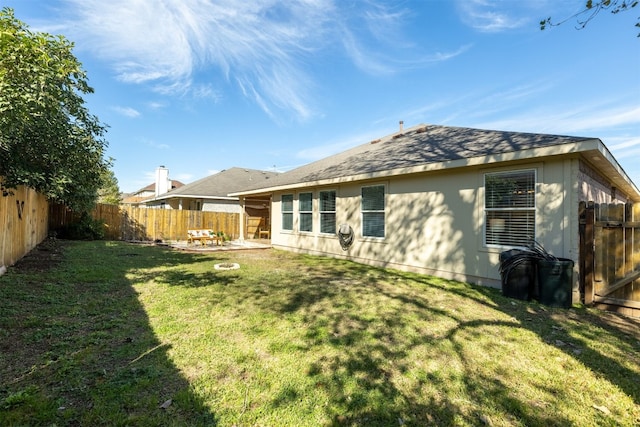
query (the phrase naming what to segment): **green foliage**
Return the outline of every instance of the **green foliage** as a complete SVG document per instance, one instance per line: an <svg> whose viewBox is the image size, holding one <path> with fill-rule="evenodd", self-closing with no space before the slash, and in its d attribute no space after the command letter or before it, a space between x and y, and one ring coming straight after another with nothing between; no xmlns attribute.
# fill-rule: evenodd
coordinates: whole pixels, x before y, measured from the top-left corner
<svg viewBox="0 0 640 427"><path fill-rule="evenodd" d="M103 138L106 128L86 109L82 95L93 93L81 64L72 53L73 44L63 37L30 31L26 25L15 18L12 9L5 8L0 11L0 174L4 179L4 185L9 188L24 185L30 186L55 201L63 203L77 211L89 210L96 200L98 190L103 182L103 176L110 164L103 156L107 143Z"/></svg>
<svg viewBox="0 0 640 427"><path fill-rule="evenodd" d="M29 401L30 397L34 395L37 390L35 386L30 386L25 389L14 392L16 393L11 393L5 398L0 402L0 408L5 410L13 408L25 403Z"/></svg>
<svg viewBox="0 0 640 427"><path fill-rule="evenodd" d="M592 0L587 0L583 10L558 23L553 23L551 17L541 20L539 24L541 30L545 30L547 27L560 25L570 20L574 19L576 20L578 29L584 29L590 21L596 17L600 11L607 10L613 14L617 14L620 12L628 11L640 4L638 0L603 0L595 2ZM635 26L640 28L640 16ZM640 37L640 32L637 36Z"/></svg>
<svg viewBox="0 0 640 427"><path fill-rule="evenodd" d="M65 227L61 232L60 237L72 240L103 240L105 236L105 224L104 220L92 218L90 214L84 211L80 216L79 220Z"/></svg>
<svg viewBox="0 0 640 427"><path fill-rule="evenodd" d="M121 200L120 191L118 186L118 182L113 170L109 169L105 169L102 174L101 178L103 183L98 191L98 202L106 204L120 204Z"/></svg>

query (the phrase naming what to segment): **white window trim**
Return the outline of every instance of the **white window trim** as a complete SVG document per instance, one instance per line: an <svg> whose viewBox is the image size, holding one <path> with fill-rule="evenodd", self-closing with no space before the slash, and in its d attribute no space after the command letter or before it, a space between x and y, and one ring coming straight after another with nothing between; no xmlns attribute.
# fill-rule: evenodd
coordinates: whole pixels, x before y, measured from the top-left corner
<svg viewBox="0 0 640 427"><path fill-rule="evenodd" d="M338 227L337 222L337 211L338 197L338 193L336 189L324 189L318 191L317 199L318 199L317 205L318 209L318 234L321 236L335 236L335 232L331 233L323 232L322 229L322 213L333 213L336 232ZM321 194L327 192L331 192L335 193L334 211L325 211L321 210L322 206L322 201Z"/></svg>
<svg viewBox="0 0 640 427"><path fill-rule="evenodd" d="M281 222L280 227L282 232L289 233L294 232L295 228L295 215L294 213L295 209L294 205L295 195L292 193L283 193L280 197L280 210ZM291 214L292 220L292 225L291 229L284 229L284 214ZM291 196L292 200L291 201L292 204L291 211L284 211L284 202L283 200L285 196Z"/></svg>
<svg viewBox="0 0 640 427"><path fill-rule="evenodd" d="M297 193L298 205L298 210L297 214L298 220L298 232L306 234L313 234L314 226L314 194L311 190ZM305 211L301 210L300 197L303 194L311 194L311 210ZM311 230L301 230L301 214L311 214Z"/></svg>
<svg viewBox="0 0 640 427"><path fill-rule="evenodd" d="M539 195L539 186L542 174L541 167L537 165L527 165L526 167L502 169L482 170L480 176L480 180L482 191L479 198L479 203L482 221L481 242L481 246L486 250L494 251L515 248L523 248L523 246L503 244L495 244L487 243L487 226L486 219L488 211L531 211L534 215L534 234L533 239L537 238L539 214L537 206ZM498 174L514 172L524 172L531 171L534 173L534 192L533 207L504 209L506 208L486 208L486 176L490 174Z"/></svg>
<svg viewBox="0 0 640 427"><path fill-rule="evenodd" d="M373 240L378 241L386 239L387 231L387 219L388 215L387 211L388 203L388 187L386 183L378 183L376 184L364 185L360 187L360 211L361 229L360 231L361 239L366 240ZM383 187L384 191L384 210L368 210L366 211L362 210L362 188L368 188L371 187ZM365 228L364 225L364 212L382 212L384 215L384 236L365 236L364 233Z"/></svg>

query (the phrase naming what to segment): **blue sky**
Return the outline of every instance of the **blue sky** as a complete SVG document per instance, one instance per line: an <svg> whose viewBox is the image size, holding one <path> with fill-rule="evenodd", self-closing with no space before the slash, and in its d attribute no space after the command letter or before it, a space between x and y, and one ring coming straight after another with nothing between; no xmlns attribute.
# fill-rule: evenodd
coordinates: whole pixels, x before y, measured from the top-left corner
<svg viewBox="0 0 640 427"><path fill-rule="evenodd" d="M576 20L541 32L537 22L551 15L557 22L581 10L584 0L430 0L419 1L333 0L1 0L0 4L14 9L17 17L35 30L63 35L75 43L75 55L82 62L95 93L84 97L90 110L109 126L107 155L115 159L114 170L122 191L131 192L153 182L156 167L166 165L172 178L188 183L232 166L284 171L397 131L400 119L407 128L420 123L595 137L601 138L636 185L640 187L640 40L635 25L640 9L615 15L602 12L582 30L576 30Z"/></svg>

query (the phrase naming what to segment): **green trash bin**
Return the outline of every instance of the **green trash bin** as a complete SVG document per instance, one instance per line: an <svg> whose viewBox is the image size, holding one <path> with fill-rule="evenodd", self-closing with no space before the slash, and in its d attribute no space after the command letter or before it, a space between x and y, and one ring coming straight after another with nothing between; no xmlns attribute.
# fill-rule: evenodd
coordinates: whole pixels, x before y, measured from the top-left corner
<svg viewBox="0 0 640 427"><path fill-rule="evenodd" d="M559 258L555 260L538 259L537 264L537 273L539 297L539 302L545 305L556 307L568 308L572 306L573 268L574 264L573 260L564 258Z"/></svg>
<svg viewBox="0 0 640 427"><path fill-rule="evenodd" d="M502 294L507 297L523 300L531 300L534 296L535 280L534 282L535 272L535 254L529 251L514 249L505 251L500 254L500 268L502 287Z"/></svg>

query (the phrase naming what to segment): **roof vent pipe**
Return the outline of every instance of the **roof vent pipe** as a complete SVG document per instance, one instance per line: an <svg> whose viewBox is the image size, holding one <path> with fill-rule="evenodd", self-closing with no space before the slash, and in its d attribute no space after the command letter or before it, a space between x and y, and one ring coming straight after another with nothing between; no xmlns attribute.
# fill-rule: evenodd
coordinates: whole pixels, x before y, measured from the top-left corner
<svg viewBox="0 0 640 427"><path fill-rule="evenodd" d="M401 119L399 122L399 133L403 134L403 127L404 123Z"/></svg>

